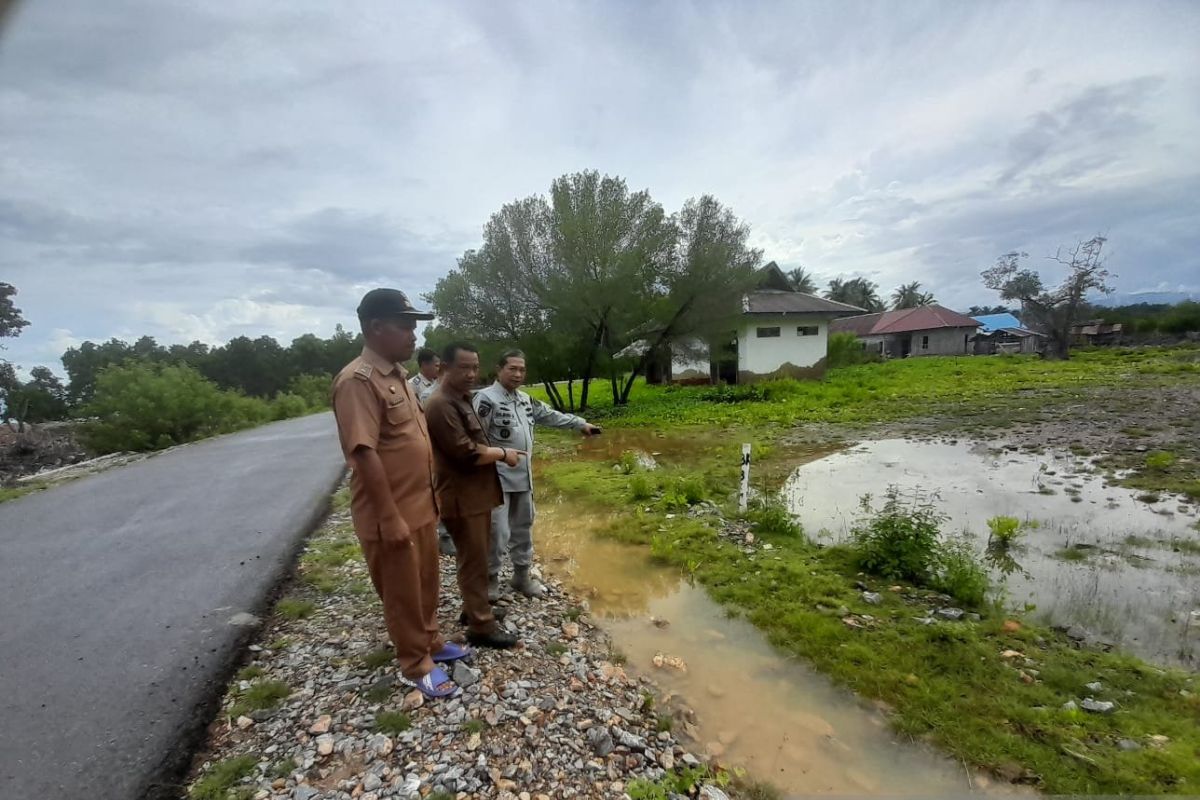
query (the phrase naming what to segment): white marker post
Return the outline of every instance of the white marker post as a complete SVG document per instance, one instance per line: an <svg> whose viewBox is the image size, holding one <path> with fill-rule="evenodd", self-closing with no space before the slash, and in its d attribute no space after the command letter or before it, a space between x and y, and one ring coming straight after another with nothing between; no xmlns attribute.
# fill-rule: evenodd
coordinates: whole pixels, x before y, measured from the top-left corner
<svg viewBox="0 0 1200 800"><path fill-rule="evenodd" d="M741 471L741 481L739 501L739 511L743 513L747 511L748 503L749 481L751 454L751 444L745 442L742 446Z"/></svg>

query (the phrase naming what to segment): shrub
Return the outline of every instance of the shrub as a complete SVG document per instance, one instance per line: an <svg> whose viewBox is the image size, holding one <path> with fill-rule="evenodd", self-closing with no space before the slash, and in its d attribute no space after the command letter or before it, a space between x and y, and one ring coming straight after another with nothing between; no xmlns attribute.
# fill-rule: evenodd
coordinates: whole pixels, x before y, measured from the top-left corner
<svg viewBox="0 0 1200 800"><path fill-rule="evenodd" d="M937 514L930 504L916 501L909 503L901 499L896 487L889 487L883 508L873 517L858 524L853 531L852 538L856 559L862 569L885 578L910 580L915 583L928 583L937 568L939 548L938 535L939 526L945 518Z"/></svg>
<svg viewBox="0 0 1200 800"><path fill-rule="evenodd" d="M411 728L411 719L405 712L385 711L377 715L375 723L375 730L382 733L396 735L405 732Z"/></svg>
<svg viewBox="0 0 1200 800"><path fill-rule="evenodd" d="M644 501L650 499L655 491L655 487L649 477L644 474L639 473L631 476L629 483L629 495L632 501Z"/></svg>
<svg viewBox="0 0 1200 800"><path fill-rule="evenodd" d="M1023 534L1021 527L1020 520L1011 516L997 516L988 520L987 524L990 532L989 543L995 546L1006 548L1015 544Z"/></svg>
<svg viewBox="0 0 1200 800"><path fill-rule="evenodd" d="M82 416L93 418L83 426L82 436L89 447L100 453L128 450L141 451L159 449L267 422L270 417L270 409L265 402L221 389L187 365L165 366L137 362L106 368L98 376L94 398L82 409Z"/></svg>
<svg viewBox="0 0 1200 800"><path fill-rule="evenodd" d="M851 333L836 333L829 336L828 340L826 365L830 368L842 367L872 362L880 360L878 354L867 351L857 336Z"/></svg>
<svg viewBox="0 0 1200 800"><path fill-rule="evenodd" d="M305 415L310 411L309 406L303 397L289 393L279 393L271 400L270 405L271 418L276 421Z"/></svg>
<svg viewBox="0 0 1200 800"><path fill-rule="evenodd" d="M802 529L788 509L782 498L777 495L769 495L758 499L750 506L746 515L747 520L753 523L757 531L763 535L773 535L791 537L799 537L802 533Z"/></svg>
<svg viewBox="0 0 1200 800"><path fill-rule="evenodd" d="M958 537L942 544L939 548L935 577L931 587L950 595L964 605L978 607L985 602L990 585L987 572L977 557L967 537Z"/></svg>
<svg viewBox="0 0 1200 800"><path fill-rule="evenodd" d="M332 384L332 378L325 374L306 374L296 376L289 381L286 392L291 395L296 395L303 399L307 408L312 410L328 408L330 404L330 395Z"/></svg>

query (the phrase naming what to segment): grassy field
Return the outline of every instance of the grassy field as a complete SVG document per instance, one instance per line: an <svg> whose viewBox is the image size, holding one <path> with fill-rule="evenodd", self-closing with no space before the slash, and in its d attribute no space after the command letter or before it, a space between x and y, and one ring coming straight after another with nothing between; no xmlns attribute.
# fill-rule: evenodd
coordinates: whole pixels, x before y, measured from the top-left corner
<svg viewBox="0 0 1200 800"><path fill-rule="evenodd" d="M730 487L736 486L737 442L755 440L758 475L769 484L789 470L789 451L779 443L797 423L878 423L962 408L985 409L992 420L1003 418L1005 409L1067 402L1098 387L1185 388L1200 386L1200 350L1192 348L1083 352L1066 364L1018 358L920 359L839 370L817 383L777 383L732 389L638 387L628 409L598 408L588 416L613 427L652 426L656 433L696 433L694 449L676 467L644 474L628 461L615 470L612 461L570 458L567 440L549 436L539 452L544 490L611 515L607 536L646 546L652 557L677 568L706 587L714 598L758 626L782 652L802 657L841 684L884 706L898 732L935 744L963 762L1055 794L1200 794L1200 683L1194 673L1159 668L1127 655L1078 649L1062 635L996 606L979 607L979 622L918 622L935 602L928 588L863 576L849 548L816 546L785 526L759 525L759 534L773 549L749 554L720 536L712 519L677 513L700 498L717 502L732 517ZM1191 455L1171 457L1137 454L1144 468L1133 477L1154 489L1155 477L1187 488L1195 484L1197 466ZM1091 696L1117 702L1115 714L1093 714L1067 704ZM858 583L884 596L880 605L866 605ZM1099 693L1085 687L1096 680L1104 686Z"/></svg>

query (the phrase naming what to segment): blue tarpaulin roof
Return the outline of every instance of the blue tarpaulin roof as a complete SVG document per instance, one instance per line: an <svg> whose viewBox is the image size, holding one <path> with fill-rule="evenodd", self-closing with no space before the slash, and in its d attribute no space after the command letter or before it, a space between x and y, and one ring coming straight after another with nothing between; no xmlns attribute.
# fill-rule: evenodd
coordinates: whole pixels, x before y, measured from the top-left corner
<svg viewBox="0 0 1200 800"><path fill-rule="evenodd" d="M984 315L972 317L983 326L981 330L982 333L991 333L998 329L1017 328L1023 328L1020 322L1013 314L1007 313Z"/></svg>

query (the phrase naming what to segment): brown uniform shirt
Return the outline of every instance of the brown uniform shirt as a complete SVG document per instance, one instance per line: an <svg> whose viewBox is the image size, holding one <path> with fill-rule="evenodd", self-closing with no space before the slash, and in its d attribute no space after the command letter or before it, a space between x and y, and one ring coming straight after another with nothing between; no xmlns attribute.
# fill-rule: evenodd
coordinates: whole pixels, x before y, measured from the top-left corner
<svg viewBox="0 0 1200 800"><path fill-rule="evenodd" d="M459 396L443 384L425 402L425 413L434 447L435 481L438 501L443 517L462 517L485 513L503 504L503 495L495 464L478 465L478 456L490 446L483 426L472 405L470 395Z"/></svg>
<svg viewBox="0 0 1200 800"><path fill-rule="evenodd" d="M426 422L401 366L387 361L367 347L361 355L344 368L333 381L332 402L342 449L348 460L357 447L364 446L375 450L382 461L398 511L410 529L433 525L437 522L437 509L433 486L433 454ZM361 476L355 470L351 476L351 510L356 534L364 540L378 540L380 536L378 512L369 501Z"/></svg>

